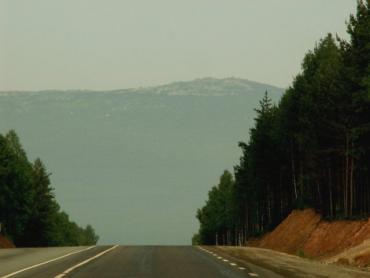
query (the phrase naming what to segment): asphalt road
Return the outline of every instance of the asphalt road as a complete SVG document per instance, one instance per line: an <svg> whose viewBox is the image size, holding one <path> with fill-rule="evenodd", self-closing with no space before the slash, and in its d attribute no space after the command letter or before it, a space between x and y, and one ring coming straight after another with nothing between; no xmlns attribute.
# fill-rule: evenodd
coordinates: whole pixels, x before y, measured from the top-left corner
<svg viewBox="0 0 370 278"><path fill-rule="evenodd" d="M232 278L253 277L264 277L268 278L283 277L288 277L277 270L269 267L264 267L249 261L242 262L226 254L220 253L211 248L176 246L99 246L95 247L61 248L7 249L0 250L0 278L19 277L55 278L72 277L82 278L107 277L168 278L195 278L199 277L206 278L215 278L228 277ZM331 277L325 275L321 276L301 275L289 275L289 277Z"/></svg>
<svg viewBox="0 0 370 278"><path fill-rule="evenodd" d="M34 259L39 256L42 256L43 252L50 252L47 248L31 249L16 249L0 250L0 277L38 277L36 278L65 277L91 278L98 277L133 277L142 278L147 277L170 278L194 278L198 277L207 278L215 278L228 277L232 278L253 277L282 277L265 270L259 273L254 270L234 264L231 260L224 261L218 257L196 247L174 246L98 246L85 251L84 248L67 250L68 248L60 249L60 256L54 252L53 255L43 257L44 260L35 261L30 265L30 256ZM24 271L21 269L32 267ZM27 262L22 265L22 260ZM18 267L12 267L15 263ZM68 254L72 252L76 252L73 254Z"/></svg>

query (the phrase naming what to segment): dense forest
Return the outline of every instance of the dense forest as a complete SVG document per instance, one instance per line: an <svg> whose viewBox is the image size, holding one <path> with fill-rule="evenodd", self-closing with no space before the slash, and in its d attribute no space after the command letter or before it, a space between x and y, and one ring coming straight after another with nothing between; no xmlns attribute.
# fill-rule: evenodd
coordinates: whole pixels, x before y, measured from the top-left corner
<svg viewBox="0 0 370 278"><path fill-rule="evenodd" d="M95 233L94 229L89 225L84 228L79 227L76 223L70 220L68 215L61 210L56 200L50 183L49 174L41 160L37 159L33 162L29 161L25 152L16 133L12 130L4 136L0 134L0 222L2 225L2 229L1 233L13 241L16 246L60 246L83 245L93 245L98 241L98 237Z"/></svg>
<svg viewBox="0 0 370 278"><path fill-rule="evenodd" d="M294 209L312 207L328 219L344 219L365 218L370 216L370 18L370 0L358 1L356 14L350 16L347 26L349 41L344 40L329 34L317 43L314 49L306 54L302 63L302 69L277 105L273 104L266 93L256 111L255 126L251 128L249 141L239 143L242 153L239 164L234 167L234 176L226 170L221 177L219 184L210 191L205 206L197 211L197 217L200 223L199 232L192 238L195 244L230 244L243 245L249 237L258 236L274 228Z"/></svg>

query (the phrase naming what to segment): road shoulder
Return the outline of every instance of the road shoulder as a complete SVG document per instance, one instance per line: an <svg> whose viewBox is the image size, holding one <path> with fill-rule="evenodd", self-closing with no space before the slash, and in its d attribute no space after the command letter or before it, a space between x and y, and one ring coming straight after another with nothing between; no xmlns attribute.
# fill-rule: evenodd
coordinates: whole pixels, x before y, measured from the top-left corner
<svg viewBox="0 0 370 278"><path fill-rule="evenodd" d="M329 264L325 264L320 262L311 260L288 254L271 250L251 247L227 247L221 246L213 247L208 246L204 248L214 251L213 252L232 257L240 263L251 264L270 270L286 277L305 277L309 276L320 277L336 277L340 278L359 277L370 277L370 272L352 268Z"/></svg>

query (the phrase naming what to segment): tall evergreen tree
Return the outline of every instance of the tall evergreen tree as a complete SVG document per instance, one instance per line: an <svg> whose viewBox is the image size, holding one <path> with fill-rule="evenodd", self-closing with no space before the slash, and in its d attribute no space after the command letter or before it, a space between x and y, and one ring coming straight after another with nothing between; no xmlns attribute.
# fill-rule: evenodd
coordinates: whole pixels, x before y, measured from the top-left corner
<svg viewBox="0 0 370 278"><path fill-rule="evenodd" d="M4 137L0 135L0 216L0 220L4 226L5 233L10 236L13 241L17 244L22 244L23 235L26 233L26 226L31 214L31 206L34 193L32 190L32 168L26 157L25 153L20 144L18 137L13 130Z"/></svg>
<svg viewBox="0 0 370 278"><path fill-rule="evenodd" d="M370 0L358 1L356 14L351 16L347 25L350 38L348 42L340 39L336 41L331 34L319 41L313 50L308 52L302 63L302 70L296 77L291 87L287 89L277 107L273 106L266 93L260 104L254 126L250 131L250 139L248 143L241 142L242 155L239 163L235 168L235 182L231 189L232 210L226 214L230 222L225 224L220 217L226 210L221 197L223 191L219 185L210 191L206 205L197 212L201 226L196 240L201 243L244 244L249 237L258 235L275 227L292 209L310 207L315 209L328 219L360 217L370 217ZM219 241L213 238L223 233L232 228L231 239Z"/></svg>
<svg viewBox="0 0 370 278"><path fill-rule="evenodd" d="M55 214L58 212L59 208L54 198L53 190L50 185L49 175L46 171L45 167L39 158L35 160L33 167L33 186L34 196L32 202L32 211L30 219L27 226L27 233L24 241L25 245L34 246L47 246L51 245L55 227L54 228L53 222L55 218Z"/></svg>
<svg viewBox="0 0 370 278"><path fill-rule="evenodd" d="M45 167L39 158L34 163L30 163L15 131L11 130L4 136L0 134L0 221L2 224L2 232L8 237L13 240L16 246L52 246L75 245L87 245L96 244L98 237L95 233L94 229L89 225L84 228L79 227L77 224L70 220L67 214L59 211L59 206L55 200L53 190L50 184L49 175Z"/></svg>

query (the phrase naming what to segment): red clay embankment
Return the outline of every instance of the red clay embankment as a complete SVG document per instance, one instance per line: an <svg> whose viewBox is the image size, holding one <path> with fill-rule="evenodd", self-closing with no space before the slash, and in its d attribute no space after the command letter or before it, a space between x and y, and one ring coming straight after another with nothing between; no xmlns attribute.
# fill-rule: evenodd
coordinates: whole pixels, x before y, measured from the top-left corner
<svg viewBox="0 0 370 278"><path fill-rule="evenodd" d="M0 235L0 248L15 248L15 246L11 241L4 237L5 236Z"/></svg>
<svg viewBox="0 0 370 278"><path fill-rule="evenodd" d="M259 239L251 241L250 245L258 247L271 249L288 253L326 260L331 257L341 258L351 263L361 260L361 265L366 265L370 263L370 256L365 256L370 254L370 241L366 241L370 236L370 219L357 221L344 221L346 220L328 222L321 219L321 216L311 209L295 210L277 227L271 232ZM346 251L359 245L363 246L360 253L353 252L352 258L346 258Z"/></svg>

